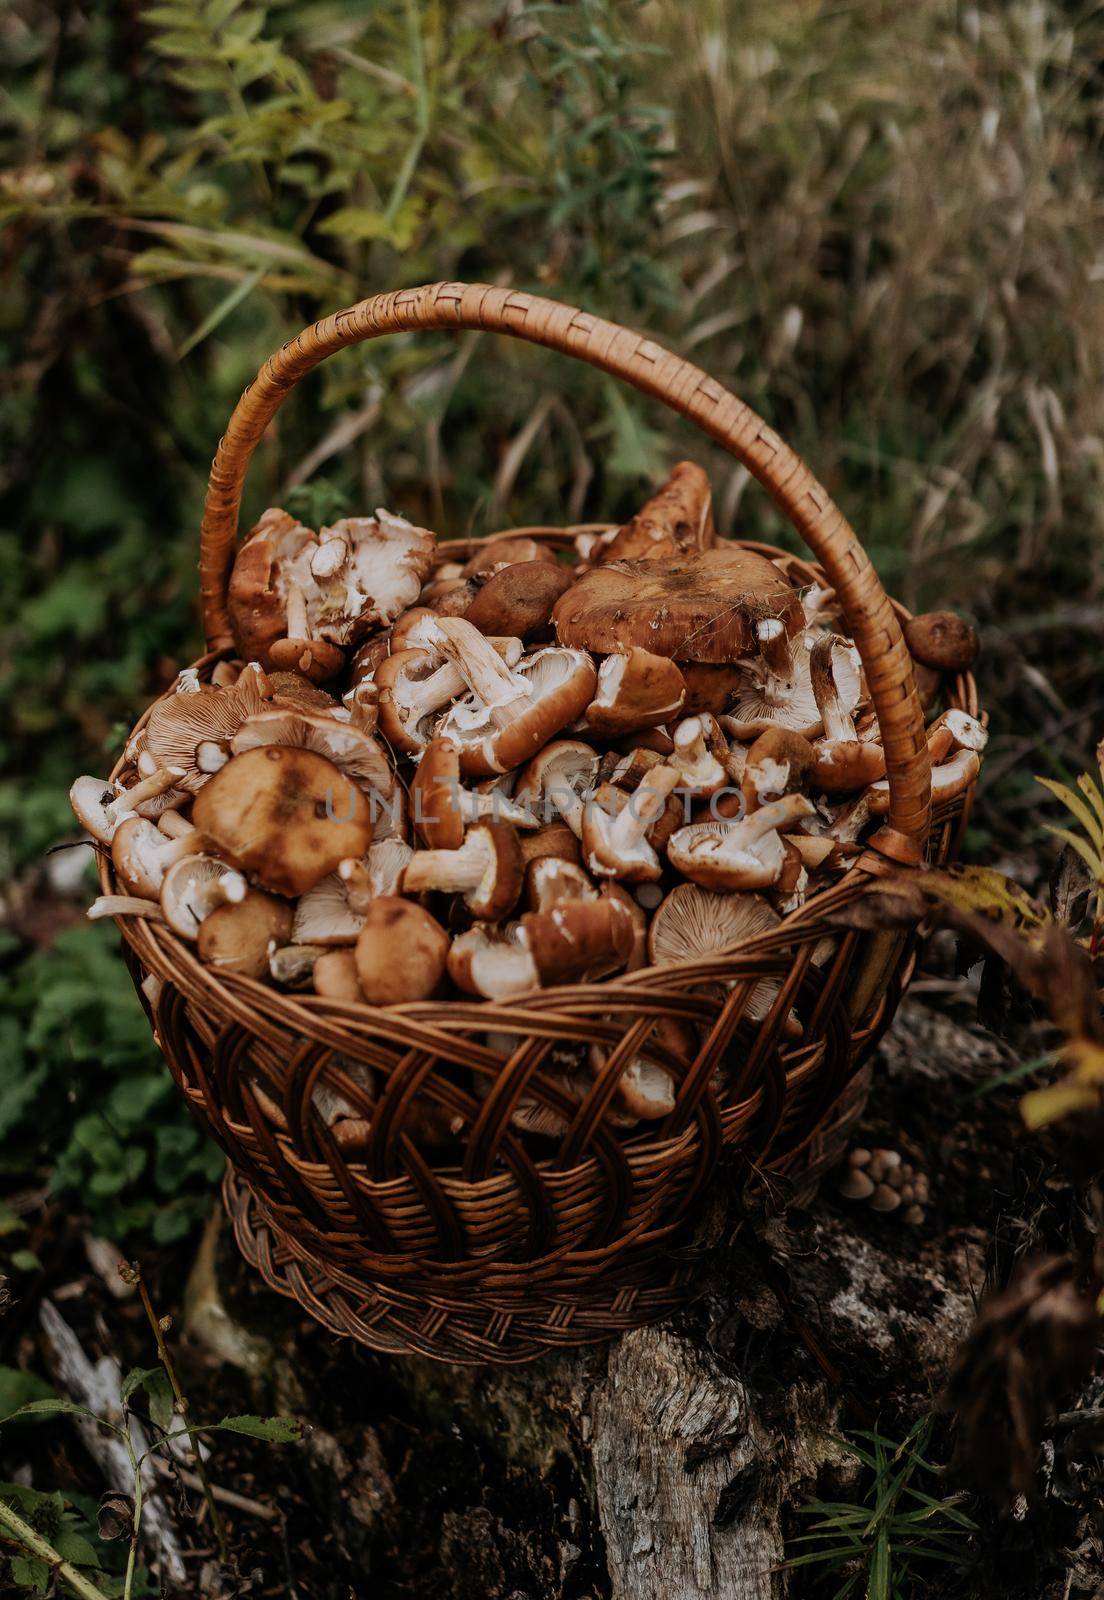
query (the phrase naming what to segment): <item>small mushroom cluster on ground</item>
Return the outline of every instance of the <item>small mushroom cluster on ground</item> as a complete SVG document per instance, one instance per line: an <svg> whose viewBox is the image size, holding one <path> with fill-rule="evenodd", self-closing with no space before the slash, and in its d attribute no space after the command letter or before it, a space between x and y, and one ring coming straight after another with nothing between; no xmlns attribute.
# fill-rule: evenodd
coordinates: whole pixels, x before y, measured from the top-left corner
<svg viewBox="0 0 1104 1600"><path fill-rule="evenodd" d="M492 538L462 564L430 532L382 510L313 532L282 510L267 510L237 554L228 597L239 659L219 662L207 683L187 670L130 739L123 784L83 776L70 793L79 822L111 855L118 892L96 901L92 915L133 915L164 923L217 971L350 1004L386 1005L458 994L505 1001L542 987L591 981L643 966L701 960L764 931L845 870L888 807L885 762L859 659L827 588L795 589L782 562L716 537L706 474L685 461L632 521L608 533L579 535L572 565L526 535ZM942 614L909 623L909 643L927 708L936 801L954 799L976 775L985 729L962 710L939 708L944 675L970 665L977 641L958 619ZM624 1072L613 1112L628 1126L671 1110L674 1079L650 1058ZM334 1116L354 1143L372 1095L364 1068L351 1068ZM655 1031L656 1054L692 1058L697 1039L688 1022L666 1019ZM605 1059L599 1044L558 1063L565 1084L581 1084ZM522 1101L514 1120L538 1133L555 1133L561 1121ZM778 985L764 979L749 1000L749 1016L766 1015ZM489 1042L508 1052L519 1042L494 1034Z"/></svg>

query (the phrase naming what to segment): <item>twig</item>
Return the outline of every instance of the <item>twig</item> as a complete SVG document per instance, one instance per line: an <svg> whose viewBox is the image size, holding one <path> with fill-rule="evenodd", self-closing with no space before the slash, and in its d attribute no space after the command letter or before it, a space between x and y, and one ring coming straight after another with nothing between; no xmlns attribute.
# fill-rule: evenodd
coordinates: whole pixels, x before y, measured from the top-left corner
<svg viewBox="0 0 1104 1600"><path fill-rule="evenodd" d="M0 1524L6 1528L14 1541L47 1564L53 1574L63 1579L85 1600L106 1600L103 1591L98 1588L67 1560L40 1534L20 1517L10 1505L0 1499Z"/></svg>
<svg viewBox="0 0 1104 1600"><path fill-rule="evenodd" d="M132 1263L130 1269L139 1292L143 1306L155 1338L159 1360L169 1380L178 1412L186 1425L188 1420L188 1402L179 1381L173 1360L164 1338L166 1328L156 1314L141 1270L136 1263ZM225 1565L229 1564L230 1554L226 1530L216 1504L202 1453L196 1448L196 1471L211 1519L211 1524L218 1543L221 1562Z"/></svg>
<svg viewBox="0 0 1104 1600"><path fill-rule="evenodd" d="M211 1484L211 1493L216 1501L266 1521L278 1521L281 1515L278 1509L217 1484ZM156 1470L166 1478L177 1478L187 1487L197 1491L203 1487L198 1475L175 1464L171 1466L158 1458L153 1458Z"/></svg>

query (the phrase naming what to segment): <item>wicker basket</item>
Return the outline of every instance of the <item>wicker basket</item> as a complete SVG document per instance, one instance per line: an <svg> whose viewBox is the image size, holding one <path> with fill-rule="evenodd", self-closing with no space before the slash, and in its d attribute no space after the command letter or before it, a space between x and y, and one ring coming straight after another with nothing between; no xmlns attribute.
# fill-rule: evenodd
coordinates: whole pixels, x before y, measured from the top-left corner
<svg viewBox="0 0 1104 1600"><path fill-rule="evenodd" d="M210 652L196 665L203 679L231 649L226 600L243 482L253 449L291 388L329 354L373 336L420 329L478 329L507 333L572 354L656 397L696 423L761 481L810 547L819 566L755 545L790 564L794 581L830 584L862 658L887 757L891 809L885 824L847 874L769 932L720 957L536 993L509 1003L444 1000L381 1009L289 993L209 969L162 923L122 920L130 966L147 1004L156 1038L190 1107L229 1157L226 1197L241 1248L270 1284L331 1328L381 1350L462 1361L519 1362L554 1349L593 1341L665 1315L691 1293L695 1219L722 1154L735 1159L740 1176L806 1194L839 1154L866 1090L866 1062L912 971L912 939L846 930L835 919L888 864L953 856L969 800L933 818L922 714L900 625L907 613L888 599L850 526L800 460L750 409L701 371L640 336L563 304L496 287L441 284L372 298L312 325L270 359L239 402L214 460L202 528L201 589ZM666 1122L625 1135L606 1116L622 1068L644 1054L676 1075L676 1107ZM323 1078L357 1105L364 1097L344 1067L362 1062L382 1084L367 1150L347 1159L314 1109L312 1093ZM609 1060L582 1104L571 1103L541 1066L555 1046L606 1042ZM433 1102L464 1124L455 1146L429 1150L404 1131L413 1102ZM518 1133L510 1118L522 1094L562 1114L570 1124L562 1140L538 1145ZM651 1036L663 1016L695 1023L703 1043L695 1060L675 1061ZM781 984L768 1016L755 1023L745 1013L754 986L766 975ZM976 713L975 685L967 676L949 680L947 700ZM569 549L576 529L524 529ZM487 1037L509 1035L517 1047L505 1055ZM100 867L106 893L114 889L109 858ZM799 1039L783 1026L793 1011L802 1023ZM447 557L476 548L472 541L447 546ZM280 1119L271 1117L273 1088L283 1104ZM714 1070L725 1060L723 1091Z"/></svg>

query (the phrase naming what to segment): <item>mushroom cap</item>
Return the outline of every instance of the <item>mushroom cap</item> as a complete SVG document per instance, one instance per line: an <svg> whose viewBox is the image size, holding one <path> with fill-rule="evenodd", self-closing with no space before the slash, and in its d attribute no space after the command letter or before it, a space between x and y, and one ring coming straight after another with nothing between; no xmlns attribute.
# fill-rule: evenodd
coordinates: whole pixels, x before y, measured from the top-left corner
<svg viewBox="0 0 1104 1600"><path fill-rule="evenodd" d="M546 803L553 815L556 810L556 796L566 803L573 797L581 800L592 789L597 776L600 759L596 751L583 741L563 739L549 742L524 766L519 774L514 795L516 803L526 805L544 820Z"/></svg>
<svg viewBox="0 0 1104 1600"><path fill-rule="evenodd" d="M313 964L312 979L314 991L325 998L346 1002L355 1002L362 999L354 950L347 948L329 949Z"/></svg>
<svg viewBox="0 0 1104 1600"><path fill-rule="evenodd" d="M260 713L244 722L230 745L235 756L267 746L286 746L314 752L333 764L342 774L368 793L387 799L393 787L393 774L382 747L371 736L353 725L325 715L291 709L280 709Z"/></svg>
<svg viewBox="0 0 1104 1600"><path fill-rule="evenodd" d="M509 635L525 639L548 625L556 602L574 584L575 576L569 568L546 560L531 560L504 567L489 578L464 612L464 617L486 635Z"/></svg>
<svg viewBox="0 0 1104 1600"><path fill-rule="evenodd" d="M250 663L231 686L220 688L208 685L188 692L178 692L164 697L154 704L145 727L145 747L159 764L182 768L179 787L195 793L212 775L197 762L198 747L208 740L227 747L247 719L270 708L276 686L257 665Z"/></svg>
<svg viewBox="0 0 1104 1600"><path fill-rule="evenodd" d="M187 857L175 863L166 874L162 886L160 904L166 920L171 928L184 939L196 940L202 922L221 902L234 903L243 901L249 889L241 873L215 857L200 854Z"/></svg>
<svg viewBox="0 0 1104 1600"><path fill-rule="evenodd" d="M456 703L437 726L437 732L454 740L460 747L461 770L470 777L488 777L520 767L567 725L580 716L593 697L597 672L587 652L571 648L547 647L520 661L513 673L527 683L530 691L509 704L509 718L496 721L496 713L502 708L487 707L471 693Z"/></svg>
<svg viewBox="0 0 1104 1600"><path fill-rule="evenodd" d="M205 963L222 971L258 979L268 977L268 963L271 950L287 943L291 935L292 909L286 900L251 889L239 902L227 902L209 913L199 924L197 943L198 954Z"/></svg>
<svg viewBox="0 0 1104 1600"><path fill-rule="evenodd" d="M753 654L757 648L756 619L766 612L782 620L788 634L797 632L805 622L798 596L771 561L729 543L680 560L620 561L595 567L578 579L557 603L552 616L560 642L610 655L637 645L654 654L682 661L729 662Z"/></svg>
<svg viewBox="0 0 1104 1600"><path fill-rule="evenodd" d="M954 612L938 611L913 617L904 626L905 641L911 656L925 666L939 671L956 672L968 671L976 662L980 647L977 633L972 626Z"/></svg>
<svg viewBox="0 0 1104 1600"><path fill-rule="evenodd" d="M569 983L597 978L624 967L632 954L635 930L624 906L610 896L594 900L565 902L546 912L528 912L521 919L522 939L532 956L543 984Z"/></svg>
<svg viewBox="0 0 1104 1600"><path fill-rule="evenodd" d="M565 901L598 898L598 891L580 865L549 855L530 862L526 869L526 891L531 910L544 911Z"/></svg>
<svg viewBox="0 0 1104 1600"><path fill-rule="evenodd" d="M744 681L739 663L706 663L679 661L679 666L685 684L685 698L681 709L684 716L706 713L719 717L727 711L733 697Z"/></svg>
<svg viewBox="0 0 1104 1600"><path fill-rule="evenodd" d="M557 820L546 824L534 832L523 835L520 841L523 863L527 866L538 859L555 858L580 864L582 859L579 843L567 824Z"/></svg>
<svg viewBox="0 0 1104 1600"><path fill-rule="evenodd" d="M449 947L448 934L422 906L398 896L380 896L370 904L355 947L356 969L362 995L369 1004L383 1006L427 999L437 990L445 971Z"/></svg>
<svg viewBox="0 0 1104 1600"><path fill-rule="evenodd" d="M286 582L283 575L285 567L290 568L307 552L316 544L316 534L280 508L268 508L260 517L237 552L228 587L228 608L235 644L242 659L272 665L268 653L271 643L286 636Z"/></svg>
<svg viewBox="0 0 1104 1600"><path fill-rule="evenodd" d="M335 696L297 671L280 669L268 674L268 680L271 685L273 698L279 705L292 705L302 710L333 714L337 706ZM386 639L383 647L386 653Z"/></svg>
<svg viewBox="0 0 1104 1600"><path fill-rule="evenodd" d="M274 892L294 896L303 894L347 857L363 856L372 839L373 825L368 798L329 761L309 749L271 744L235 756L198 793L193 814L196 825L225 857Z"/></svg>
<svg viewBox="0 0 1104 1600"><path fill-rule="evenodd" d="M534 562L554 563L557 557L551 546L527 536L515 536L508 535L482 540L475 552L459 569L459 576L466 578L483 572L494 572L503 567L515 564L528 564Z"/></svg>
<svg viewBox="0 0 1104 1600"><path fill-rule="evenodd" d="M692 823L674 831L668 842L668 860L684 877L704 887L731 890L748 890L770 887L777 881L785 864L785 850L779 835L774 832L767 833L751 847L744 842L740 824L721 821Z"/></svg>
<svg viewBox="0 0 1104 1600"><path fill-rule="evenodd" d="M714 893L690 882L675 886L654 913L648 933L649 956L653 964L659 966L709 958L733 948L779 925L780 917L765 899L754 893ZM747 1002L746 1015L756 1021L767 1015L779 988L778 980L771 978L756 983Z"/></svg>
<svg viewBox="0 0 1104 1600"><path fill-rule="evenodd" d="M134 813L125 814L115 833L110 847L115 874L126 892L141 897L155 899L159 896L165 873L175 860L185 855L202 851L207 843L198 831L189 827L179 838L187 842L174 841L153 822Z"/></svg>
<svg viewBox="0 0 1104 1600"><path fill-rule="evenodd" d="M498 1001L506 1000L540 987L540 976L533 956L522 938L520 923L511 923L499 928L480 924L454 938L448 956L448 971L456 986L467 993Z"/></svg>
<svg viewBox="0 0 1104 1600"><path fill-rule="evenodd" d="M774 726L758 736L747 751L741 783L742 793L748 810L756 809L768 800L786 793L803 789L816 758L813 747L803 735L791 729Z"/></svg>
<svg viewBox="0 0 1104 1600"><path fill-rule="evenodd" d="M812 630L805 630L790 641L790 670L786 677L774 672L764 660L743 663L743 681L721 720L726 729L742 740L754 739L774 726L788 728L810 739L823 731L823 718L814 690L810 666L811 653L818 640ZM841 639L830 655L835 689L841 709L848 713L857 705L862 693L861 669L857 651Z"/></svg>
<svg viewBox="0 0 1104 1600"><path fill-rule="evenodd" d="M627 653L607 656L598 669L597 692L586 712L585 721L590 731L602 738L617 738L636 731L664 723L679 713L685 698L685 680L676 662L633 645Z"/></svg>
<svg viewBox="0 0 1104 1600"><path fill-rule="evenodd" d="M597 545L592 553L594 562L670 558L704 550L715 544L716 534L712 511L711 486L707 475L701 467L689 461L682 461L675 466L667 480L632 519L615 532L608 541Z"/></svg>
<svg viewBox="0 0 1104 1600"><path fill-rule="evenodd" d="M411 821L415 834L428 849L457 850L463 842L465 821L460 801L460 763L458 746L447 738L437 737L423 751L410 791Z"/></svg>

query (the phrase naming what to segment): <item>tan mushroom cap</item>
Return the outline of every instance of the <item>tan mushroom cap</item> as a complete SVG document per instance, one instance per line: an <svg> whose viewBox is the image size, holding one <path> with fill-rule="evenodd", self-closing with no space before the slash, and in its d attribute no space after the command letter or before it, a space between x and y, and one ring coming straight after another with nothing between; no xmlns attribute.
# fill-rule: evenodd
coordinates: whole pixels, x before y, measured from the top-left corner
<svg viewBox="0 0 1104 1600"><path fill-rule="evenodd" d="M699 465L683 460L675 466L667 480L632 519L615 532L611 538L596 545L589 557L597 563L620 560L667 559L700 552L714 545L716 538L712 509L712 495L708 476Z"/></svg>
<svg viewBox="0 0 1104 1600"><path fill-rule="evenodd" d="M741 795L746 813L757 810L764 804L785 794L804 791L816 758L813 747L804 736L791 729L774 727L759 735L748 749L741 779Z"/></svg>
<svg viewBox="0 0 1104 1600"><path fill-rule="evenodd" d="M228 860L256 877L263 887L291 897L303 894L347 857L363 856L372 840L373 824L368 797L329 761L310 750L273 744L236 756L199 791L193 813L194 821Z"/></svg>
<svg viewBox="0 0 1104 1600"><path fill-rule="evenodd" d="M355 1002L362 999L355 954L351 948L327 949L313 965L312 980L314 991L325 998L347 1002Z"/></svg>
<svg viewBox="0 0 1104 1600"><path fill-rule="evenodd" d="M938 611L913 617L904 626L905 641L911 656L922 664L937 671L958 672L968 671L975 664L979 651L978 635L972 626L954 612Z"/></svg>
<svg viewBox="0 0 1104 1600"><path fill-rule="evenodd" d="M586 727L600 738L617 738L636 731L665 723L678 714L685 698L685 682L677 663L634 645L626 653L608 656L598 668L597 691L585 714Z"/></svg>
<svg viewBox="0 0 1104 1600"><path fill-rule="evenodd" d="M769 560L732 545L722 545L694 557L674 560L612 562L587 571L558 602L552 615L560 643L612 655L637 645L651 653L681 661L730 662L753 654L758 647L755 622L765 609L778 618L788 634L798 631L805 621L797 594Z"/></svg>
<svg viewBox="0 0 1104 1600"><path fill-rule="evenodd" d="M355 949L356 968L361 992L369 1004L383 1006L427 999L436 991L445 972L449 948L449 936L436 920L418 904L397 896L380 896L369 906Z"/></svg>
<svg viewBox="0 0 1104 1600"><path fill-rule="evenodd" d="M201 961L224 972L259 979L268 976L268 964L271 951L287 943L291 935L292 909L286 900L252 889L238 902L228 902L218 907L202 920L198 928L197 947Z"/></svg>
<svg viewBox="0 0 1104 1600"><path fill-rule="evenodd" d="M512 923L497 927L480 923L453 939L447 962L449 974L456 986L466 993L497 1001L507 1000L540 987L540 975L533 957L523 937L520 923Z"/></svg>
<svg viewBox="0 0 1104 1600"><path fill-rule="evenodd" d="M525 535L506 535L482 541L472 556L459 568L458 575L465 578L482 573L493 572L510 565L535 562L555 563L557 557L551 546ZM442 576L442 569L438 568L437 577Z"/></svg>
<svg viewBox="0 0 1104 1600"><path fill-rule="evenodd" d="M328 874L299 898L295 908L291 939L297 945L337 946L354 944L364 922L363 911L356 908L351 902L348 876L336 871Z"/></svg>
<svg viewBox="0 0 1104 1600"><path fill-rule="evenodd" d="M625 966L632 952L635 934L632 921L622 903L610 896L594 900L563 902L546 912L528 912L521 919L521 939L531 954L543 985L568 983L598 978Z"/></svg>
<svg viewBox="0 0 1104 1600"><path fill-rule="evenodd" d="M779 831L814 813L814 806L803 796L791 794L766 805L741 821L699 822L674 830L667 844L668 860L684 877L708 889L749 890L770 887L779 880L786 862L786 853Z"/></svg>
<svg viewBox="0 0 1104 1600"><path fill-rule="evenodd" d="M214 857L203 854L190 856L175 863L165 875L161 890L160 905L169 926L184 939L195 940L203 920L224 904L240 903L247 896L248 886L241 873Z"/></svg>
<svg viewBox="0 0 1104 1600"><path fill-rule="evenodd" d="M515 800L536 813L540 821L547 822L555 815L560 815L576 837L580 837L585 799L593 787L598 773L600 757L591 746L580 740L553 740L545 745L520 771L515 790Z"/></svg>
<svg viewBox="0 0 1104 1600"><path fill-rule="evenodd" d="M447 738L439 737L432 740L422 754L410 791L410 811L412 827L419 841L429 849L457 850L463 842L465 821L459 798L460 790L460 763L458 746Z"/></svg>
<svg viewBox="0 0 1104 1600"><path fill-rule="evenodd" d="M403 893L417 893L430 890L461 894L473 915L481 920L496 921L511 910L520 896L523 879L523 867L518 836L509 824L483 820L470 827L460 848L453 850L426 850L415 853L402 875Z"/></svg>
<svg viewBox="0 0 1104 1600"><path fill-rule="evenodd" d="M464 611L464 618L486 635L511 635L526 639L548 626L556 601L574 584L575 576L569 568L544 560L535 560L507 566L490 577Z"/></svg>
<svg viewBox="0 0 1104 1600"><path fill-rule="evenodd" d="M177 838L169 838L150 820L131 813L125 817L115 832L111 846L112 861L117 878L127 893L144 898L158 898L165 874L175 862L189 855L200 853L207 847L207 842L197 829L191 828Z"/></svg>

